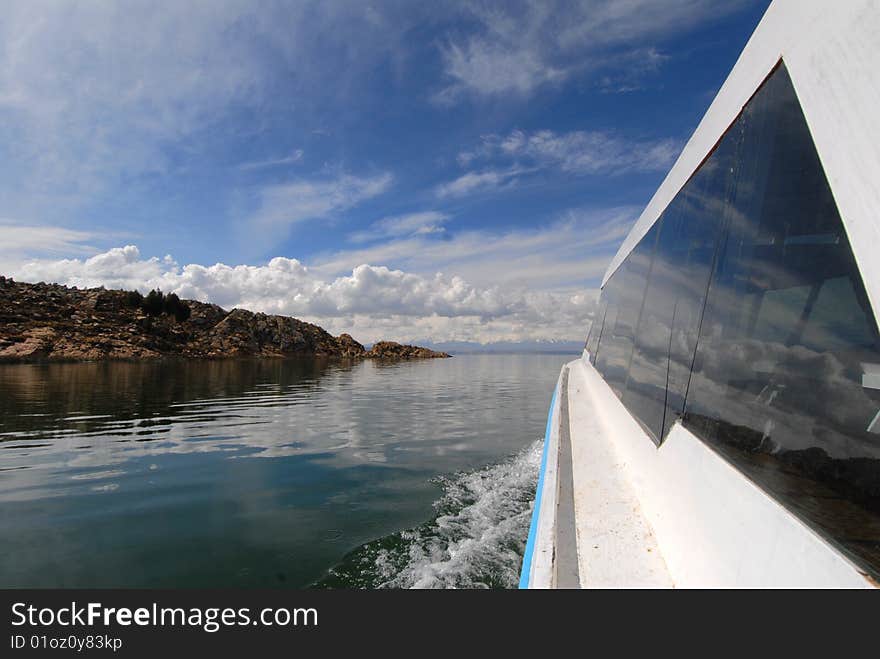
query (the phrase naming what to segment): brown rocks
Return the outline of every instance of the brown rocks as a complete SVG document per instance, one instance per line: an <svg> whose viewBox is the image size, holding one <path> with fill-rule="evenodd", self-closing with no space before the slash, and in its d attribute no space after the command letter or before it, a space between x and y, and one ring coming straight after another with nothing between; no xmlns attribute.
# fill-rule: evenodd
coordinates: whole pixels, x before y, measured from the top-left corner
<svg viewBox="0 0 880 659"><path fill-rule="evenodd" d="M131 305L127 291L71 288L54 284L27 284L0 276L0 361L68 361L114 359L139 359L173 356L200 358L220 358L242 356L276 356L307 355L346 358L410 359L449 356L426 349L389 342L378 342L369 352L347 333L335 338L319 326L290 317L234 309L228 312L216 305L186 300L191 312L187 320L179 321L167 314L148 317L140 307Z"/></svg>
<svg viewBox="0 0 880 659"><path fill-rule="evenodd" d="M447 353L434 351L426 348L409 345L403 345L395 342L385 341L380 341L373 345L370 350L366 353L365 357L380 359L402 359L425 358L447 358L451 356Z"/></svg>
<svg viewBox="0 0 880 659"><path fill-rule="evenodd" d="M338 349L343 356L348 357L361 357L366 355L366 351L363 345L358 342L346 333L342 334L336 338Z"/></svg>
<svg viewBox="0 0 880 659"><path fill-rule="evenodd" d="M0 356L13 360L36 360L47 357L52 351L56 332L50 328L44 327L36 327L24 331L18 341L12 342L3 341L0 346L5 345L5 348L0 348Z"/></svg>
<svg viewBox="0 0 880 659"><path fill-rule="evenodd" d="M212 327L208 328L204 335L198 339L193 352L204 352L213 356L237 356L246 355L279 356L294 354L322 354L333 355L337 353L336 339L320 327L289 317L252 312L242 309L234 309Z"/></svg>

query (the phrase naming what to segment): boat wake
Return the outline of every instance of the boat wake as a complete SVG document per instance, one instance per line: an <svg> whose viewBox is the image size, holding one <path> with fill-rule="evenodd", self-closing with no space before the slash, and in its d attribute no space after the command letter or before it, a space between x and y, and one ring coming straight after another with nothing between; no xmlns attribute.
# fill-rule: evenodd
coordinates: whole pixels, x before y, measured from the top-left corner
<svg viewBox="0 0 880 659"><path fill-rule="evenodd" d="M474 471L437 479L444 493L434 505L436 516L423 525L372 541L351 552L314 587L321 588L513 588L517 585L533 504L543 442L538 440L505 462Z"/></svg>

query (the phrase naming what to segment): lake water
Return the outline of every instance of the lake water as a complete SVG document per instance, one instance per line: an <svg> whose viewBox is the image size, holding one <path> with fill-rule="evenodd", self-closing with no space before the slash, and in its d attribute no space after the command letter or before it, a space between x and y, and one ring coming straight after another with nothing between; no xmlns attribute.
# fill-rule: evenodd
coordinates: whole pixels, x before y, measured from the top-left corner
<svg viewBox="0 0 880 659"><path fill-rule="evenodd" d="M529 519L548 404L559 370L570 355L462 355L449 359L382 364L370 361L350 364L308 360L249 360L29 365L0 365L0 587L510 587L516 584Z"/></svg>

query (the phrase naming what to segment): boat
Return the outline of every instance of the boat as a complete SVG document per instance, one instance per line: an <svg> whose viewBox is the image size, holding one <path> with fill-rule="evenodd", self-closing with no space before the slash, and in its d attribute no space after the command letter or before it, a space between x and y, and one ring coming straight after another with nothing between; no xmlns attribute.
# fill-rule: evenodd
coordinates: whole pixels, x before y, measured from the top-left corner
<svg viewBox="0 0 880 659"><path fill-rule="evenodd" d="M871 0L773 0L691 138L609 264L581 357L563 365L551 402L534 506L521 574L520 588L876 588L880 577L880 338L876 311L880 303L880 4Z"/></svg>

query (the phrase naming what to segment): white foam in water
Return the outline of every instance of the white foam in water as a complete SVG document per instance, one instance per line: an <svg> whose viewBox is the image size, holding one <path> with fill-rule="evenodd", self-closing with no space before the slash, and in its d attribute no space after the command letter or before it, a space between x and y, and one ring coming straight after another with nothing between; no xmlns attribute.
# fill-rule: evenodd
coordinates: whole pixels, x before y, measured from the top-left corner
<svg viewBox="0 0 880 659"><path fill-rule="evenodd" d="M432 522L417 529L400 533L402 545L399 549L380 549L374 557L380 588L470 588L515 587L518 581L524 547L528 533L543 443L540 439L506 462L476 471L440 480L445 492L435 505L438 515Z"/></svg>

